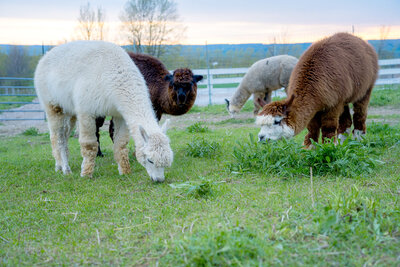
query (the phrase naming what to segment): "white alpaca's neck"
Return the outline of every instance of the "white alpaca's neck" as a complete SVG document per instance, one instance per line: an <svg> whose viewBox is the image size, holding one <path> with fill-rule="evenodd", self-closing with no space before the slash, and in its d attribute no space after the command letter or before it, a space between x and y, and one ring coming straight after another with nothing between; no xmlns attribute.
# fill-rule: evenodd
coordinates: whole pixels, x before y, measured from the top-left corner
<svg viewBox="0 0 400 267"><path fill-rule="evenodd" d="M234 106L239 109L241 109L249 98L251 94L241 83L230 100L230 104Z"/></svg>

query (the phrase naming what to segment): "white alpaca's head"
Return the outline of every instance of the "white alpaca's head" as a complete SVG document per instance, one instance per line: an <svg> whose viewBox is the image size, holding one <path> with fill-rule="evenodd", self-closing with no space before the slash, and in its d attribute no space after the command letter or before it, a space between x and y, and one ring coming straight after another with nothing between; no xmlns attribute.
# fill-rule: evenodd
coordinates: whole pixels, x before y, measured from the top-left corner
<svg viewBox="0 0 400 267"><path fill-rule="evenodd" d="M260 141L273 140L277 140L283 138L292 138L295 134L295 130L288 124L290 112L289 110L292 103L294 99L294 95L291 95L290 98L283 100L270 103L264 106L262 111L259 114L256 119L256 124L261 127L261 129L258 135Z"/></svg>
<svg viewBox="0 0 400 267"><path fill-rule="evenodd" d="M171 166L173 159L173 153L170 147L169 140L165 134L167 129L167 125L169 120L167 120L162 127L162 133L158 133L148 134L143 127L139 126L140 135L143 139L143 146L136 148L136 156L138 161L147 171L152 180L156 182L163 182L165 179L164 172L164 168Z"/></svg>
<svg viewBox="0 0 400 267"><path fill-rule="evenodd" d="M282 138L292 138L294 135L294 129L293 129L287 125L282 116L276 115L259 115L256 119L256 124L261 127L261 129L258 135L259 141L273 140L277 140Z"/></svg>
<svg viewBox="0 0 400 267"><path fill-rule="evenodd" d="M238 107L234 105L227 99L225 99L226 105L227 110L232 118L240 112L241 108Z"/></svg>

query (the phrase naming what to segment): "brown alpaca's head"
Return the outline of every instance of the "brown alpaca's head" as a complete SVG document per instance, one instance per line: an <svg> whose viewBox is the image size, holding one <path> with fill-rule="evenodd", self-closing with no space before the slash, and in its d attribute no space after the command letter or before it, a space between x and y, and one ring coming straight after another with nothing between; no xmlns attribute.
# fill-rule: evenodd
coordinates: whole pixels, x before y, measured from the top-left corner
<svg viewBox="0 0 400 267"><path fill-rule="evenodd" d="M193 75L192 71L186 67L182 69L176 69L171 76L171 74L166 75L165 80L169 82L169 93L170 99L172 99L178 106L193 105L195 99L197 94L197 83L203 79L203 75Z"/></svg>

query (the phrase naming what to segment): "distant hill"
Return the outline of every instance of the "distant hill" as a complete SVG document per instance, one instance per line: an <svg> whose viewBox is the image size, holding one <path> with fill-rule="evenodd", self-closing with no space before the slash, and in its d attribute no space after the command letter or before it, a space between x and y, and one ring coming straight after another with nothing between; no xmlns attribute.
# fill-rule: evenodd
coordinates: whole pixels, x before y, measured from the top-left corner
<svg viewBox="0 0 400 267"><path fill-rule="evenodd" d="M265 53L263 54L271 53L274 49L277 55L280 51L284 51L288 54L292 54L298 56L304 52L312 43L279 44L260 44L256 43L254 44L212 44L207 46L210 55L217 51L225 54L229 52L252 50L255 53ZM400 39L393 39L389 40L385 40L384 45L382 49L387 57L398 58L400 57ZM179 49L182 54L189 54L194 52L192 51L205 51L206 45L175 45L169 46L165 46L167 52L180 48ZM53 47L45 44L44 46L38 45L28 45L30 46L25 46L30 56L40 55ZM8 54L12 45L4 44L0 44L0 52ZM368 42L377 50L381 42L380 40L369 40ZM130 50L130 46L124 46L124 48Z"/></svg>
<svg viewBox="0 0 400 267"><path fill-rule="evenodd" d="M168 45L163 47L164 51L160 59L168 69L172 70L178 68L186 67L194 69L203 69L208 67L213 68L231 68L248 67L258 60L276 55L284 54L288 54L299 58L305 50L312 44L310 43L298 43L294 44L217 44L205 46L206 45ZM380 49L380 59L395 58L400 58L400 39L394 40L385 40L383 47L380 40L372 40L368 42L378 51ZM31 56L36 57L31 61L25 74L19 74L25 76L32 76L39 56L52 48L52 46L30 45L32 46L24 46L25 51ZM11 75L7 65L3 62L0 62L0 75ZM0 53L9 54L13 45L0 45ZM132 51L133 46L124 46L125 49ZM208 62L207 62L206 51L208 51Z"/></svg>

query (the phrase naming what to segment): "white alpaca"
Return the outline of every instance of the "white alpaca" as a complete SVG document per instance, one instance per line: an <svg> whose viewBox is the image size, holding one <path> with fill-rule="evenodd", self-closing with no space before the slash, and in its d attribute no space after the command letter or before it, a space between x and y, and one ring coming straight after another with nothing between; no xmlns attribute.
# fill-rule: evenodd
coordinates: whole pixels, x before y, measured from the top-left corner
<svg viewBox="0 0 400 267"><path fill-rule="evenodd" d="M271 102L272 91L285 87L285 92L288 85L290 76L293 69L298 62L297 58L287 55L281 55L263 59L256 62L251 66L241 82L239 86L230 100L225 100L227 103L227 108L230 114L234 115L240 111L243 106L253 93L254 111L254 115L257 115L258 111L266 104Z"/></svg>
<svg viewBox="0 0 400 267"><path fill-rule="evenodd" d="M173 153L170 147L168 138L165 134L166 124L160 128L154 113L146 84L142 75L127 53L121 48L115 44L99 41L76 41L59 46L48 52L39 62L35 72L35 86L40 101L45 110L47 115L53 154L56 161L56 171L62 170L65 175L71 172L68 162L68 138L77 118L79 126L79 139L83 160L81 170L81 176L92 176L94 169L97 147L95 118L101 116L113 116L115 129L113 150L120 174L128 174L130 170L127 145L129 141L129 132L135 142L137 159L146 169L152 180L157 181L164 181L164 168L171 165L173 158Z"/></svg>

